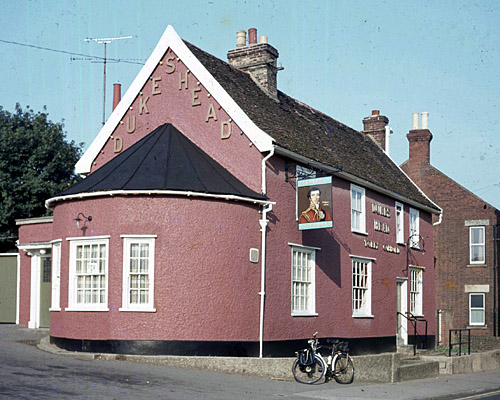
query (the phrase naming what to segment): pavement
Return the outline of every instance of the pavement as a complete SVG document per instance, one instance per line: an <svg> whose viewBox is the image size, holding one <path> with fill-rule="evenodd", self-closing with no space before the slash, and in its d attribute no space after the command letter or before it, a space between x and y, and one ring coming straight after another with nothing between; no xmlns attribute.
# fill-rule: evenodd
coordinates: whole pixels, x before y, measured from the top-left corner
<svg viewBox="0 0 500 400"><path fill-rule="evenodd" d="M359 399L437 399L441 400L452 399L479 398L475 397L487 393L491 395L490 399L500 398L500 369L493 371L461 374L441 375L436 378L431 378L393 383L368 383L356 381L350 385L341 385L333 381L327 384L322 383L311 386L304 385L297 397L316 399L327 399L331 400L342 399L354 400ZM38 345L39 349L57 354L80 358L97 360L108 359L157 364L158 356L140 356L134 359L127 356L71 352L59 348L51 344L48 339L48 330L28 330L20 327L24 333L23 341L41 341ZM293 380L290 372L290 379L279 379L280 381Z"/></svg>

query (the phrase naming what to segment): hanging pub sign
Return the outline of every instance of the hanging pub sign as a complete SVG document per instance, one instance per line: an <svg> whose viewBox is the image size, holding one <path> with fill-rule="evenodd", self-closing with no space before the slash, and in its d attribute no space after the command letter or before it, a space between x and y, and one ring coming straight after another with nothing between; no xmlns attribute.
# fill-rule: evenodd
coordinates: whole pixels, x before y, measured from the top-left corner
<svg viewBox="0 0 500 400"><path fill-rule="evenodd" d="M297 181L298 193L297 210L299 230L315 229L324 228L329 228L333 227L332 214L332 182L331 177L322 177L320 178L305 179Z"/></svg>

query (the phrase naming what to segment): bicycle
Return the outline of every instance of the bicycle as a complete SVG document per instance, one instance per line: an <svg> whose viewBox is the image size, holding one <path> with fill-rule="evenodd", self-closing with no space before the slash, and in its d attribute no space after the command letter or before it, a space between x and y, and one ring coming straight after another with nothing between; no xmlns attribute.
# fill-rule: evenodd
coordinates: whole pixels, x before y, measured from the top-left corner
<svg viewBox="0 0 500 400"><path fill-rule="evenodd" d="M319 381L325 376L325 383L334 378L339 384L349 384L353 382L354 378L354 366L351 358L348 353L348 342L342 341L336 339L332 340L328 339L326 343L330 344L329 349L329 354L326 361L318 350L323 347L319 345L319 341L316 336L318 332L315 332L312 339L307 340L310 348L303 349L295 353L297 357L294 361L292 368L292 372L296 381L300 383L313 384Z"/></svg>

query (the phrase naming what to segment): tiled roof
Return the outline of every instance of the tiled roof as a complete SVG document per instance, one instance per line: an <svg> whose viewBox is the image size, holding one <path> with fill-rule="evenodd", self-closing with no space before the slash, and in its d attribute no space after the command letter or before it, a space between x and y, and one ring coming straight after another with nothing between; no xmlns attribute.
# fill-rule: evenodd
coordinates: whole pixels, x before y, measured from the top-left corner
<svg viewBox="0 0 500 400"><path fill-rule="evenodd" d="M371 183L376 186L398 194L439 212L439 208L422 193L372 139L328 116L278 91L278 102L266 95L251 78L249 74L238 69L185 41L190 50L256 125L272 137L278 146L323 164L341 168L343 172Z"/></svg>
<svg viewBox="0 0 500 400"><path fill-rule="evenodd" d="M262 200L267 198L263 195L255 192L250 189L188 139L171 124L165 124L160 126L81 181L77 183L58 196L64 196L82 193L119 190L162 190L185 191L223 195L229 195Z"/></svg>

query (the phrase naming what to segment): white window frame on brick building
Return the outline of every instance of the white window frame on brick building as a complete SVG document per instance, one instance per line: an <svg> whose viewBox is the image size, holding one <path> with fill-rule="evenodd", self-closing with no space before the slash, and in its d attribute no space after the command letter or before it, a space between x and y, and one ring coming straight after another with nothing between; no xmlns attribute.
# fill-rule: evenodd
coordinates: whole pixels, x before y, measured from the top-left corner
<svg viewBox="0 0 500 400"><path fill-rule="evenodd" d="M68 306L65 311L109 311L108 306L108 272L109 250L109 236L100 236L98 237L90 237L66 238L70 243L69 274L68 297Z"/></svg>
<svg viewBox="0 0 500 400"><path fill-rule="evenodd" d="M365 198L365 189L356 185L352 184L350 185L351 197L351 230L356 233L367 234L366 229L366 221Z"/></svg>
<svg viewBox="0 0 500 400"><path fill-rule="evenodd" d="M409 218L409 230L410 246L413 248L419 249L420 247L420 239L419 234L420 236L419 227L419 210L410 207Z"/></svg>
<svg viewBox="0 0 500 400"><path fill-rule="evenodd" d="M315 276L316 262L315 260L316 252L319 248L305 246L289 243L291 247L291 312L292 316L317 316L315 308Z"/></svg>
<svg viewBox="0 0 500 400"><path fill-rule="evenodd" d="M485 326L485 293L469 293L469 326ZM473 306L473 296L476 301L480 298L481 306L476 302Z"/></svg>
<svg viewBox="0 0 500 400"><path fill-rule="evenodd" d="M470 226L469 229L469 260L470 264L485 264L485 226Z"/></svg>
<svg viewBox="0 0 500 400"><path fill-rule="evenodd" d="M122 297L122 307L118 310L120 311L155 312L154 301L155 240L158 235L121 235L123 242L123 274Z"/></svg>
<svg viewBox="0 0 500 400"><path fill-rule="evenodd" d="M373 318L371 311L372 278L372 261L375 259L351 255L352 267L352 271L351 275L352 279L352 318Z"/></svg>
<svg viewBox="0 0 500 400"><path fill-rule="evenodd" d="M410 313L416 316L423 316L423 273L424 267L414 267L410 267Z"/></svg>
<svg viewBox="0 0 500 400"><path fill-rule="evenodd" d="M405 243L404 234L404 207L403 203L395 202L395 206L396 238L396 242L400 244L404 244Z"/></svg>

